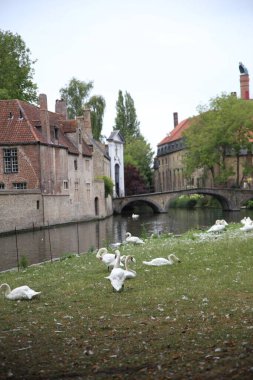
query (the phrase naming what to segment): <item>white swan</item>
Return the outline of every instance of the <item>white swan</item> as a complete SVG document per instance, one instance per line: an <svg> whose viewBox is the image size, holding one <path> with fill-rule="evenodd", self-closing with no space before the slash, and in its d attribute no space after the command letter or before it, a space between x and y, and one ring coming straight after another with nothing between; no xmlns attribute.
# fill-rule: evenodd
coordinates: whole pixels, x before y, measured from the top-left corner
<svg viewBox="0 0 253 380"><path fill-rule="evenodd" d="M206 231L208 232L220 232L225 229L226 225L224 224L215 224Z"/></svg>
<svg viewBox="0 0 253 380"><path fill-rule="evenodd" d="M244 232L252 231L253 229L253 221L249 222L245 224L244 225L244 226L239 229L242 231L246 231Z"/></svg>
<svg viewBox="0 0 253 380"><path fill-rule="evenodd" d="M120 268L120 251L117 250L116 253L116 260L113 268L109 276L108 276L104 278L109 279L114 290L115 290L118 292L124 289L124 282L126 278L126 274L124 269Z"/></svg>
<svg viewBox="0 0 253 380"><path fill-rule="evenodd" d="M223 219L221 220L216 220L215 224L218 225L225 225L225 226L229 224Z"/></svg>
<svg viewBox="0 0 253 380"><path fill-rule="evenodd" d="M130 232L127 232L126 235L126 241L127 243L140 244L144 244L144 241L138 237L136 236L132 236Z"/></svg>
<svg viewBox="0 0 253 380"><path fill-rule="evenodd" d="M133 218L131 219L136 220L140 217L139 216L138 214L134 214L133 212L132 217Z"/></svg>
<svg viewBox="0 0 253 380"><path fill-rule="evenodd" d="M107 266L109 272L110 268L113 268L116 260L116 252L117 252L116 250L114 255L114 253L109 253L107 249L108 248L103 247L99 249L96 255L96 259L97 258L100 260ZM120 263L121 266L124 266L122 265L124 264Z"/></svg>
<svg viewBox="0 0 253 380"><path fill-rule="evenodd" d="M167 259L165 258L156 258L150 261L143 261L143 264L151 266L157 266L170 265L174 264L175 261L180 262L181 262L179 258L175 255L174 254L170 254Z"/></svg>
<svg viewBox="0 0 253 380"><path fill-rule="evenodd" d="M137 274L134 270L129 268L128 266L129 262L134 262L134 263L136 262L135 258L130 255L128 255L125 260L125 279L130 279L135 278Z"/></svg>
<svg viewBox="0 0 253 380"><path fill-rule="evenodd" d="M246 217L246 216L240 221L243 225L250 224L253 222L250 217Z"/></svg>
<svg viewBox="0 0 253 380"><path fill-rule="evenodd" d="M10 286L6 283L3 283L2 285L1 283L0 290L5 293L4 294L7 299L14 300L23 300L25 299L30 300L35 297L36 297L42 293L40 292L34 291L34 290L27 286L26 285L18 287L12 290L11 290Z"/></svg>

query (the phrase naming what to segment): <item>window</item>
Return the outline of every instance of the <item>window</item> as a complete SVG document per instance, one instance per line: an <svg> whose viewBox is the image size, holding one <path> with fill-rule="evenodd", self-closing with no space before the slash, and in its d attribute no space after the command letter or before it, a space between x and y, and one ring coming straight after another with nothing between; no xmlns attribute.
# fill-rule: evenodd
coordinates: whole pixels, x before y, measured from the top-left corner
<svg viewBox="0 0 253 380"><path fill-rule="evenodd" d="M19 183L13 183L13 188L16 190L27 189L27 183L25 182L21 182Z"/></svg>
<svg viewBox="0 0 253 380"><path fill-rule="evenodd" d="M67 190L69 188L68 181L66 180L63 181L63 186L64 190Z"/></svg>
<svg viewBox="0 0 253 380"><path fill-rule="evenodd" d="M40 208L40 201L38 199L36 202L37 210Z"/></svg>
<svg viewBox="0 0 253 380"><path fill-rule="evenodd" d="M5 184L4 183L0 183L0 190L3 190L5 188Z"/></svg>
<svg viewBox="0 0 253 380"><path fill-rule="evenodd" d="M17 152L17 148L11 148L7 149L4 149L4 173L17 173L18 171L18 163Z"/></svg>
<svg viewBox="0 0 253 380"><path fill-rule="evenodd" d="M77 163L77 159L75 159L74 162L74 168L76 171L78 167Z"/></svg>
<svg viewBox="0 0 253 380"><path fill-rule="evenodd" d="M75 184L75 191L79 190L78 189L78 183L79 185L78 181L75 181L74 186Z"/></svg>
<svg viewBox="0 0 253 380"><path fill-rule="evenodd" d="M85 166L87 171L91 170L90 169L90 161L86 159L85 162Z"/></svg>
<svg viewBox="0 0 253 380"><path fill-rule="evenodd" d="M56 127L54 127L54 139L57 140L59 139L59 129Z"/></svg>
<svg viewBox="0 0 253 380"><path fill-rule="evenodd" d="M78 136L79 143L80 145L82 141L81 136L81 132L79 129Z"/></svg>

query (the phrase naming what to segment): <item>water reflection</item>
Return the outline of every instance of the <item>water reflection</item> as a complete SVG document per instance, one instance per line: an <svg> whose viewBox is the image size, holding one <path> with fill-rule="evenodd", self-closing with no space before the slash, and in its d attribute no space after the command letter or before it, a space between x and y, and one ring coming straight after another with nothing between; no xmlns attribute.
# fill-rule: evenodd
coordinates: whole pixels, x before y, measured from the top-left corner
<svg viewBox="0 0 253 380"><path fill-rule="evenodd" d="M6 270L17 266L17 259L25 256L30 264L41 262L60 257L65 254L87 252L92 249L98 248L111 243L121 242L125 240L125 235L128 230L133 235L141 236L145 232L149 237L152 233L167 232L179 234L193 228L201 228L205 229L214 223L216 219L224 219L228 222L238 222L245 216L250 216L253 220L253 212L248 210L243 210L239 212L225 212L220 209L199 209L195 210L175 209L170 209L168 214L142 214L138 220L132 220L131 215L117 216L111 217L102 221L97 221L66 225L32 232L20 233L17 236L17 245L15 235L0 237L0 271Z"/></svg>

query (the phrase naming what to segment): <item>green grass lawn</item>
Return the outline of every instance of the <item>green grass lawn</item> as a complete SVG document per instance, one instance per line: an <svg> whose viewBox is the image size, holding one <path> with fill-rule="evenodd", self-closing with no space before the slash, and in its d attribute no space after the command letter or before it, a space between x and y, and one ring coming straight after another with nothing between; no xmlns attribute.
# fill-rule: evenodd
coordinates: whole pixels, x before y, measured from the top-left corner
<svg viewBox="0 0 253 380"><path fill-rule="evenodd" d="M145 240L145 245L137 246L124 245L120 250L122 254L133 254L137 263L131 266L137 271L137 278L125 282L124 292L113 292L110 282L104 278L108 275L107 268L96 257L95 253L88 253L37 266L31 266L24 270L0 273L0 283L7 282L13 288L25 284L37 291L42 291L40 298L29 301L11 301L0 297L0 378L29 379L215 379L251 379L253 375L253 270L253 233L242 233L237 225L230 224L221 235L209 235L200 231L191 231L179 237L169 235ZM171 266L155 267L145 266L142 261L157 257L166 257L174 252L182 261Z"/></svg>

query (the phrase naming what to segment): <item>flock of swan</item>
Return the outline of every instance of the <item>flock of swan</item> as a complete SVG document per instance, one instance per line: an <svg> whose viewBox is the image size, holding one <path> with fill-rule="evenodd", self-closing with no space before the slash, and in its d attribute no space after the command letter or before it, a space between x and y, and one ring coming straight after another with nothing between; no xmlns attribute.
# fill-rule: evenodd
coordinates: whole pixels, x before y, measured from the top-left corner
<svg viewBox="0 0 253 380"><path fill-rule="evenodd" d="M129 268L130 261L131 262L135 263L136 261L134 257L130 255L126 256L125 255L121 256L120 251L116 249L115 253L109 253L105 247L99 249L95 257L105 264L110 274L104 278L110 280L113 290L118 292L124 289L124 284L125 280L136 278L137 272ZM0 285L0 293L1 291L8 300L30 300L40 295L42 293L32 289L26 285L18 287L12 290L6 282ZM150 261L143 261L143 265L154 266L172 265L176 262L181 262L179 258L174 254L170 254L167 258L158 257L153 259ZM216 220L215 224L208 229L207 232L222 232L228 224L224 219L221 220ZM239 228L242 231L248 232L253 230L253 222L250 217L245 217L240 221L243 226ZM141 244L146 244L143 240L136 236L132 236L130 232L126 232L126 239L124 243ZM114 248L118 248L122 243L115 243ZM137 218L140 216L133 213L132 218Z"/></svg>
<svg viewBox="0 0 253 380"><path fill-rule="evenodd" d="M207 232L219 232L223 231L228 224L224 219L220 220L216 220L215 224L208 229ZM245 217L240 221L242 225L244 226L240 227L240 230L245 232L252 231L253 229L253 222L250 217Z"/></svg>
<svg viewBox="0 0 253 380"><path fill-rule="evenodd" d="M98 259L106 265L108 272L111 268L111 271L109 275L104 278L110 280L113 290L119 292L124 289L124 284L125 280L131 279L135 278L137 274L134 270L129 268L130 261L131 262L135 263L136 261L134 257L130 255L126 256L125 255L121 256L121 252L117 249L114 254L108 252L107 248L103 247L97 251L96 258ZM181 262L175 254L171 254L166 258L159 257L149 261L143 261L143 264L150 266L158 266L171 265L175 262ZM136 236L132 236L130 232L126 232L126 239L125 243L140 244L146 244L143 240Z"/></svg>

